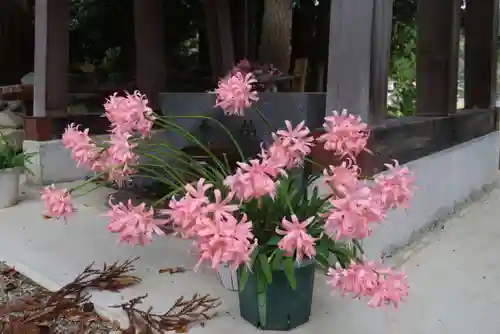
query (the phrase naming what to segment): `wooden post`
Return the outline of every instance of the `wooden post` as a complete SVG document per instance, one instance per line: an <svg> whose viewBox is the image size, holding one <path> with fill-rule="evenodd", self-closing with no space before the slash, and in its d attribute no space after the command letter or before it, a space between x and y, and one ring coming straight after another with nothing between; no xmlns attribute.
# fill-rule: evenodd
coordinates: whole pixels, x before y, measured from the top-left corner
<svg viewBox="0 0 500 334"><path fill-rule="evenodd" d="M416 114L420 116L438 116L450 114L456 111L457 95L458 63L459 41L460 8L461 0L419 0L417 15L418 30L417 37L417 109Z"/></svg>
<svg viewBox="0 0 500 334"><path fill-rule="evenodd" d="M499 0L467 0L465 14L465 108L488 108L495 105L496 99L497 52L498 20L498 14Z"/></svg>
<svg viewBox="0 0 500 334"><path fill-rule="evenodd" d="M332 0L330 11L330 30L327 83L326 112L329 113L333 110L347 109L350 113L360 115L365 122L370 120L370 76L371 60L373 8L375 0Z"/></svg>
<svg viewBox="0 0 500 334"><path fill-rule="evenodd" d="M56 116L65 115L68 102L68 79L69 57L69 34L70 12L70 0L36 0L35 9L35 56L34 67L35 71L34 88L33 114L35 117Z"/></svg>
<svg viewBox="0 0 500 334"><path fill-rule="evenodd" d="M212 73L215 79L226 74L235 64L234 52L231 21L230 13L229 0L205 0L205 13L207 28L207 32L210 51L210 55L212 67Z"/></svg>
<svg viewBox="0 0 500 334"><path fill-rule="evenodd" d="M373 13L372 47L371 52L370 109L369 123L373 124L378 124L382 122L386 119L388 113L387 106L388 80L390 59L392 24L393 0L375 0L374 4Z"/></svg>
<svg viewBox="0 0 500 334"><path fill-rule="evenodd" d="M164 46L165 40L162 4L164 0L134 0L134 18L136 53L136 77L138 89L143 93L147 94L151 107L158 110L160 108L159 93L165 90L166 82L166 76L165 53Z"/></svg>

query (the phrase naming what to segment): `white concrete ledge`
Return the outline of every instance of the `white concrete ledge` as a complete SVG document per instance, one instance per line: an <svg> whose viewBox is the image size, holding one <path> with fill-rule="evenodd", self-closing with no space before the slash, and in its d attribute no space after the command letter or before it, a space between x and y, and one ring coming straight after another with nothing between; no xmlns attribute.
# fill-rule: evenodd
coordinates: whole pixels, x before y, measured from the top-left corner
<svg viewBox="0 0 500 334"><path fill-rule="evenodd" d="M82 167L76 167L76 163L71 157L71 151L63 147L62 140L39 141L25 140L23 144L23 149L27 152L36 153L29 166L34 175L27 175L27 182L38 185L45 185L54 183L69 182L77 180L83 180L93 173L86 168ZM164 140L163 134L166 130L154 130L152 136L152 140ZM94 140L99 141L105 140L110 136L106 135L91 136Z"/></svg>
<svg viewBox="0 0 500 334"><path fill-rule="evenodd" d="M418 188L409 209L392 211L386 221L376 227L373 235L364 242L365 249L372 255L392 253L399 248L405 246L425 231L432 227L436 221L447 217L454 212L455 208L486 187L496 182L498 172L499 146L499 133L495 132L411 162L405 165L414 172L416 179L416 184Z"/></svg>

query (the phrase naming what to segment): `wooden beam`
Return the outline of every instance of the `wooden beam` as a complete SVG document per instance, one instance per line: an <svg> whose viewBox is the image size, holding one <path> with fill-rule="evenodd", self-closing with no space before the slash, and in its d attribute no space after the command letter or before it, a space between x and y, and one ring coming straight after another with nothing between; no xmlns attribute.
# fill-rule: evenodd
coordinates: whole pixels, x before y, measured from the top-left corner
<svg viewBox="0 0 500 334"><path fill-rule="evenodd" d="M417 14L418 33L417 38L417 115L422 116L437 116L446 115L456 111L457 97L459 39L460 12L461 0L419 0Z"/></svg>
<svg viewBox="0 0 500 334"><path fill-rule="evenodd" d="M373 13L373 21L371 58L370 103L370 115L369 120L371 124L378 124L382 122L386 119L388 113L387 104L388 82L391 45L392 22L393 4L393 0L376 0L374 4Z"/></svg>
<svg viewBox="0 0 500 334"><path fill-rule="evenodd" d="M467 0L465 14L465 108L487 108L495 105L496 99L497 54L498 18L498 14L499 0Z"/></svg>
<svg viewBox="0 0 500 334"><path fill-rule="evenodd" d="M163 0L134 0L134 18L136 53L136 71L137 87L143 93L147 94L150 104L155 109L160 109L159 93L165 90L166 86L166 76L165 53L164 45L165 43L163 10Z"/></svg>
<svg viewBox="0 0 500 334"><path fill-rule="evenodd" d="M374 0L332 0L330 11L330 28L327 85L326 112L330 113L333 109L339 111L344 108L351 113L359 115L365 121L369 121L370 115L369 111L370 105L370 78L372 38L372 25Z"/></svg>
<svg viewBox="0 0 500 334"><path fill-rule="evenodd" d="M61 115L65 114L68 102L69 38L70 8L70 0L36 0L35 9L35 35L34 86L34 116L39 117Z"/></svg>

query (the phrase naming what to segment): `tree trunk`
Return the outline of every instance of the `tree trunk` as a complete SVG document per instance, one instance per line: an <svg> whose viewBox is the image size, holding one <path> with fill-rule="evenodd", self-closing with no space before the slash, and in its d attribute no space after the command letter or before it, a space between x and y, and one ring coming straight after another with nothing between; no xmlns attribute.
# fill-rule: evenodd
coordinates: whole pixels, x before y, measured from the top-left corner
<svg viewBox="0 0 500 334"><path fill-rule="evenodd" d="M271 64L284 73L288 73L290 68L291 48L292 24L293 11L292 0L264 0L264 11L259 50L259 61L262 63Z"/></svg>

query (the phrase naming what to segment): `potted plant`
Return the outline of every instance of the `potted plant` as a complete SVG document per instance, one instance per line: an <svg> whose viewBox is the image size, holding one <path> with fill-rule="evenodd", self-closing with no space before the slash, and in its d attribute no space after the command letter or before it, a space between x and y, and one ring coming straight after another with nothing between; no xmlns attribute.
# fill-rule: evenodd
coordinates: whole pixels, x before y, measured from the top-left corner
<svg viewBox="0 0 500 334"><path fill-rule="evenodd" d="M6 208L14 205L17 203L19 196L19 182L20 174L24 171L30 171L26 166L32 156L32 155L19 150L4 136L0 134L0 209Z"/></svg>
<svg viewBox="0 0 500 334"><path fill-rule="evenodd" d="M63 142L79 165L85 165L96 173L95 179L103 175L120 183L133 174L145 175L169 186L171 191L152 205L110 202L108 231L120 234L120 242L142 245L150 244L153 234L164 235L161 226L171 225L179 237L192 240L199 257L198 266L205 263L215 270L227 265L239 277L240 315L258 328L273 330L289 330L309 321L316 266L324 267L328 283L336 291L359 299L364 296L371 306L397 305L409 294L405 275L365 259L360 241L370 235L372 226L382 221L389 210L408 203L412 195L414 178L411 173L397 164L388 165L388 172L371 179L362 178L355 157L365 149L369 134L368 127L356 116L336 112L325 118L323 134L313 137L303 121L295 126L285 120L286 128L272 133L272 142L263 143L261 153L253 157L246 157L231 133L217 120L203 116L158 116L150 109L144 96L137 92L123 96L113 95L105 104L106 116L112 124L110 139L105 143L96 143L87 134L72 123L63 135ZM240 117L259 96L254 87L256 80L252 73L235 72L221 80L216 91L217 105L229 116ZM218 125L238 152L239 160L235 169L225 156L216 155L202 142L175 122L178 117L212 121ZM75 212L71 199L85 183L92 182L93 178L72 189L57 189L53 185L45 188L42 194L47 216L67 218ZM203 163L167 142L152 142L148 139L153 123L181 135L206 153ZM340 158L338 165L323 166L307 157L316 144ZM311 175L306 172L312 164L323 169L322 175ZM150 158L151 162L139 163L140 154ZM326 195L320 196L318 187L322 187ZM256 109L265 122L266 117Z"/></svg>

